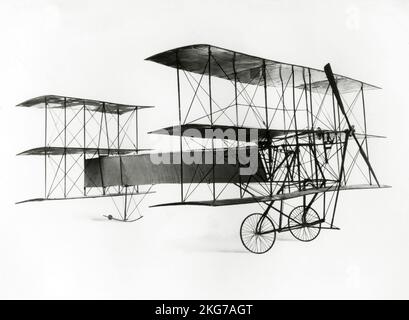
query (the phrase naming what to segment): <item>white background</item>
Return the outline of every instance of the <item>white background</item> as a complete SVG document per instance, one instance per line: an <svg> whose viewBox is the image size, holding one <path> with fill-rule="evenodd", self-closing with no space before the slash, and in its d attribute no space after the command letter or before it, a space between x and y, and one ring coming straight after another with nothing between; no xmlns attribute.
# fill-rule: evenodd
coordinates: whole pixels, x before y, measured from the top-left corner
<svg viewBox="0 0 409 320"><path fill-rule="evenodd" d="M408 1L241 1L102 1L0 0L0 146L1 150L0 197L0 298L242 298L409 298L409 222L408 187L409 182L407 138L408 134L409 6ZM100 217L112 209L111 199L26 204L17 206L13 203L41 190L43 164L39 159L19 158L14 155L27 148L40 146L42 141L42 112L13 108L17 103L41 94L58 94L129 103L156 105L156 109L143 111L140 131L144 132L177 123L175 74L171 69L143 60L148 56L171 48L197 43L208 43L267 58L319 68L330 61L335 72L381 86L383 90L367 94L368 132L389 137L371 144L371 160L381 181L394 187L390 189L342 193L336 223L343 230L323 233L314 242L305 244L292 239L289 235L280 235L271 252L260 256L247 253L241 245L238 232L242 219L259 208L253 205L218 208L178 207L148 209L148 205L178 199L178 187L158 187L155 194L147 199L143 219L134 224L112 223ZM155 147L160 143L152 137L143 137L143 147Z"/></svg>

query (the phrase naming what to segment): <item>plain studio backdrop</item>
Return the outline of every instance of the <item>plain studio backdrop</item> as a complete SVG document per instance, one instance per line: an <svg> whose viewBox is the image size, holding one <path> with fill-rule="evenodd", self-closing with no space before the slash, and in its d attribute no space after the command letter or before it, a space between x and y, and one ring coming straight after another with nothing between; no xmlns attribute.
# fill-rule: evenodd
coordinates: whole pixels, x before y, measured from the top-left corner
<svg viewBox="0 0 409 320"><path fill-rule="evenodd" d="M409 2L404 0L384 1L241 1L102 1L0 0L0 149L0 298L262 298L409 298L409 208L408 138ZM41 145L43 118L41 111L14 108L16 104L32 97L47 94L57 94L136 104L155 105L155 109L142 111L140 130L145 132L177 123L176 76L171 69L143 60L148 56L172 48L197 43L208 43L270 59L319 68L330 62L334 71L384 88L367 94L368 132L389 137L369 144L371 161L382 183L392 185L391 189L341 192L336 222L342 231L325 231L312 243L302 243L292 239L290 235L280 235L274 247L265 255L250 254L240 245L239 230L241 222L248 214L258 210L257 204L219 208L197 207L148 208L151 204L179 200L178 187L159 186L156 193L146 199L142 219L135 223L113 223L100 217L113 209L111 199L53 202L15 205L15 201L42 194L43 165L40 159L14 156L20 151ZM142 135L142 146L157 148L161 142L157 137Z"/></svg>

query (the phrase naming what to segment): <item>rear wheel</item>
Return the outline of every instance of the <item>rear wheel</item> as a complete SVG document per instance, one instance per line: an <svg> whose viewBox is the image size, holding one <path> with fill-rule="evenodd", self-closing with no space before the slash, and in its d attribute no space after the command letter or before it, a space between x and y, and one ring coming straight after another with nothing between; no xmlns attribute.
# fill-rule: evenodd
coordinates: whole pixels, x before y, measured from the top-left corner
<svg viewBox="0 0 409 320"><path fill-rule="evenodd" d="M321 229L321 225L320 218L318 214L314 209L310 207L298 206L293 209L290 213L288 222L288 226L292 235L297 239L304 242L308 242L314 240L319 234Z"/></svg>
<svg viewBox="0 0 409 320"><path fill-rule="evenodd" d="M246 217L243 221L240 228L240 236L242 243L246 249L253 253L260 254L264 253L271 249L275 242L276 236L276 231L272 220L267 216L263 217L263 215L258 213L254 213Z"/></svg>

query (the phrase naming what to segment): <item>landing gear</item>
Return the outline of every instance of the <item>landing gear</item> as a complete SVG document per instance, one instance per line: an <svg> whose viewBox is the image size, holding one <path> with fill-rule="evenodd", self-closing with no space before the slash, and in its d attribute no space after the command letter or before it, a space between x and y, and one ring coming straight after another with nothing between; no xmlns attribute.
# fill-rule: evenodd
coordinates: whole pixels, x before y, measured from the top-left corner
<svg viewBox="0 0 409 320"><path fill-rule="evenodd" d="M112 215L103 215L103 217L105 217L109 220L117 221L122 222L134 222L142 218L142 216L137 217L139 218L131 219L125 219L121 218L121 219L113 217Z"/></svg>
<svg viewBox="0 0 409 320"><path fill-rule="evenodd" d="M293 209L290 213L288 220L288 226L289 230L294 237L299 240L304 242L308 242L314 240L319 234L321 230L321 220L318 214L312 207L302 206L298 206Z"/></svg>
<svg viewBox="0 0 409 320"><path fill-rule="evenodd" d="M264 253L271 249L275 242L276 238L276 231L272 220L266 215L258 213L254 213L246 217L243 221L240 228L240 236L242 243L246 249L253 253L260 254Z"/></svg>
<svg viewBox="0 0 409 320"><path fill-rule="evenodd" d="M153 186L152 184L147 191L140 192L138 186L123 186L115 196L119 196L119 200L115 201L115 197L113 195L111 198L117 210L117 216L113 216L112 214L102 215L109 220L124 222L134 222L142 218L139 208L139 206L146 196L150 191ZM138 201L134 200L137 195L142 195L142 198ZM140 216L135 216L138 214Z"/></svg>

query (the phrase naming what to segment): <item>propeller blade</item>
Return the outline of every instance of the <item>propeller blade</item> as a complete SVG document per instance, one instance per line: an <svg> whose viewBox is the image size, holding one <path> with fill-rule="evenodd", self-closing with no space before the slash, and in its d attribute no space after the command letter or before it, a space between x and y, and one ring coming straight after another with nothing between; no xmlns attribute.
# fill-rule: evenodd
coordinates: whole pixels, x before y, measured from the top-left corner
<svg viewBox="0 0 409 320"><path fill-rule="evenodd" d="M363 149L356 136L355 133L354 127L352 126L346 113L344 107L334 76L330 65L329 63L325 65L324 70L332 90L337 101L339 107L346 121L351 134L358 146L361 155L365 161L368 167L370 172L374 178L378 186L380 186L379 182L371 165L369 161L368 157Z"/></svg>

